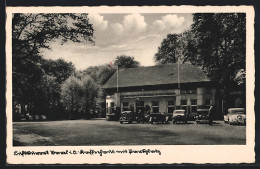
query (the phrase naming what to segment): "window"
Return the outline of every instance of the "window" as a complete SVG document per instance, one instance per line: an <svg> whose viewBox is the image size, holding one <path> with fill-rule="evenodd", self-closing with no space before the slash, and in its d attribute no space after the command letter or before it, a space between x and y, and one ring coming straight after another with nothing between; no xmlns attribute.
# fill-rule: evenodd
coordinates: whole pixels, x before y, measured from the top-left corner
<svg viewBox="0 0 260 169"><path fill-rule="evenodd" d="M207 88L205 88L204 92L205 90L205 94L211 94L211 89Z"/></svg>
<svg viewBox="0 0 260 169"><path fill-rule="evenodd" d="M157 101L153 101L152 104L152 112L154 113L158 113L159 111L159 102Z"/></svg>
<svg viewBox="0 0 260 169"><path fill-rule="evenodd" d="M174 109L174 101L168 101L168 113L173 113Z"/></svg>
<svg viewBox="0 0 260 169"><path fill-rule="evenodd" d="M181 106L176 106L176 110L182 109L181 108Z"/></svg>
<svg viewBox="0 0 260 169"><path fill-rule="evenodd" d="M183 89L179 92L182 94L197 94L197 89Z"/></svg>
<svg viewBox="0 0 260 169"><path fill-rule="evenodd" d="M187 105L187 99L182 99L181 101L181 105Z"/></svg>
<svg viewBox="0 0 260 169"><path fill-rule="evenodd" d="M123 107L128 107L128 102L123 102Z"/></svg>
<svg viewBox="0 0 260 169"><path fill-rule="evenodd" d="M129 109L128 104L128 102L123 102L123 111L127 111Z"/></svg>
<svg viewBox="0 0 260 169"><path fill-rule="evenodd" d="M181 102L181 109L183 109L187 111L188 113L188 111L187 107L188 109L187 103L187 99L182 99Z"/></svg>
<svg viewBox="0 0 260 169"><path fill-rule="evenodd" d="M111 110L114 110L114 102L111 102L110 104Z"/></svg>
<svg viewBox="0 0 260 169"><path fill-rule="evenodd" d="M210 99L206 99L205 101L205 105L212 105L210 103Z"/></svg>
<svg viewBox="0 0 260 169"><path fill-rule="evenodd" d="M191 99L191 105L197 105L197 99Z"/></svg>
<svg viewBox="0 0 260 169"><path fill-rule="evenodd" d="M191 99L191 112L193 113L197 112L197 99Z"/></svg>

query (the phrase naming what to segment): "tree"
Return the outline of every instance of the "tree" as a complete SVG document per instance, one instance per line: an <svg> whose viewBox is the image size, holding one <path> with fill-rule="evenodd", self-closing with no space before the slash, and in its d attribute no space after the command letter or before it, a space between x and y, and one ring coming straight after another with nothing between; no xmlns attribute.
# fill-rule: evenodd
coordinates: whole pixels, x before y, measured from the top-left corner
<svg viewBox="0 0 260 169"><path fill-rule="evenodd" d="M100 66L99 71L97 73L97 77L98 81L97 81L100 85L104 85L112 76L116 71L117 70L116 67L110 67L106 65L102 65L104 66Z"/></svg>
<svg viewBox="0 0 260 169"><path fill-rule="evenodd" d="M93 37L94 30L88 19L87 14L62 14L24 13L14 13L12 20L12 55L13 87L13 100L15 104L20 104L22 108L22 114L24 114L24 109L25 105L31 105L35 107L36 105L33 95L41 82L42 77L51 73L60 72L59 74L50 74L56 77L56 81L60 84L68 77L73 68L71 63L66 64L65 60L57 60L57 63L51 63L47 66L42 64L46 64L40 54L40 50L44 48L50 49L49 43L55 40L60 40L62 45L63 44L68 41L94 44ZM57 66L56 70L48 70L48 66L52 67Z"/></svg>
<svg viewBox="0 0 260 169"><path fill-rule="evenodd" d="M162 41L160 46L158 47L158 51L155 55L154 58L157 63L162 64L176 63L178 61L178 57L180 56L179 52L180 52L178 48L179 48L179 44L178 41L179 35L175 34L168 34L166 38Z"/></svg>
<svg viewBox="0 0 260 169"><path fill-rule="evenodd" d="M194 14L193 22L191 30L194 35L193 51L187 49L188 53L193 53L197 59L195 59L186 55L187 60L191 61L193 64L201 66L205 69L207 74L211 79L219 82L221 86L228 89L234 84L234 79L238 70L243 69L245 70L245 53L246 49L245 40L246 35L245 28L245 14L241 13L226 14L222 13L211 14L210 12L206 14ZM194 51L195 48L198 51Z"/></svg>
<svg viewBox="0 0 260 169"><path fill-rule="evenodd" d="M12 21L12 32L13 54L17 55L22 53L26 53L26 57L30 57L35 54L39 53L39 49L46 48L50 48L48 44L52 41L56 39L61 40L61 45L68 41L90 43L95 44L92 38L94 30L88 19L87 14L71 14L67 13L51 14L36 13L34 14L30 13L26 14L18 13L14 13Z"/></svg>
<svg viewBox="0 0 260 169"><path fill-rule="evenodd" d="M123 55L119 56L117 56L115 61L114 64L115 66L119 66L118 65L122 68L135 68L140 66L140 63L139 62L134 60L134 57Z"/></svg>
<svg viewBox="0 0 260 169"><path fill-rule="evenodd" d="M34 91L33 96L33 101L29 102L32 103L33 103L33 112L36 114L44 114L50 117L50 116L55 117L55 115L56 112L51 111L54 109L58 106L60 98L60 84L56 82L56 78L53 76L47 75L43 75L41 80L34 85L34 89L31 89Z"/></svg>
<svg viewBox="0 0 260 169"><path fill-rule="evenodd" d="M106 94L104 90L100 87L103 85L109 80L116 71L117 70L115 66L108 64L103 64L105 65L96 66L92 66L80 72L76 72L77 76L77 77L82 79L83 77L88 75L89 76L93 79L96 84L100 89L98 95L96 99L96 105L97 113L102 116L105 116L104 112L105 112L106 105L105 100Z"/></svg>
<svg viewBox="0 0 260 169"><path fill-rule="evenodd" d="M61 89L61 100L66 110L71 118L77 118L81 117L81 114L83 110L82 107L82 103L81 103L83 95L84 95L83 89L83 85L82 81L75 77L76 76L71 76L62 84Z"/></svg>
<svg viewBox="0 0 260 169"><path fill-rule="evenodd" d="M100 89L99 85L95 83L93 79L89 76L87 75L82 78L83 88L83 95L81 103L85 113L85 117L89 118L91 115L90 113L94 114L95 112L97 102L97 98L99 94Z"/></svg>
<svg viewBox="0 0 260 169"><path fill-rule="evenodd" d="M42 62L42 67L47 75L54 76L56 79L57 83L62 84L66 79L70 77L73 72L75 71L75 67L74 66L71 62L67 62L63 59L59 58L61 59L53 60L50 59L48 60L43 59Z"/></svg>
<svg viewBox="0 0 260 169"><path fill-rule="evenodd" d="M184 49L184 56L186 60L195 65L200 66L204 69L209 78L214 81L218 82L219 88L216 94L220 100L224 98L227 102L226 104L227 106L232 103L227 103L232 99L229 99L229 92L237 86L237 84L234 80L239 70L245 70L246 42L246 17L245 13L197 13L193 15L193 23L191 27L191 33L193 38L190 42Z"/></svg>

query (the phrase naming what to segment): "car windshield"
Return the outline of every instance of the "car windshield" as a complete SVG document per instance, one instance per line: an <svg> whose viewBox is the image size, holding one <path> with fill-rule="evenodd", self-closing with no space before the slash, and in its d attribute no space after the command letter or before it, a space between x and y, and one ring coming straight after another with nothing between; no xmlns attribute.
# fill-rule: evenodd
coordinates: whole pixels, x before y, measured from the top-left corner
<svg viewBox="0 0 260 169"><path fill-rule="evenodd" d="M125 111L120 114L125 115L132 113L130 111L128 112L129 111Z"/></svg>
<svg viewBox="0 0 260 169"><path fill-rule="evenodd" d="M186 112L183 110L177 110L179 111L175 111L174 114L184 114Z"/></svg>
<svg viewBox="0 0 260 169"><path fill-rule="evenodd" d="M232 110L231 109L230 114L245 114L245 111L241 110Z"/></svg>
<svg viewBox="0 0 260 169"><path fill-rule="evenodd" d="M205 109L207 110L203 109L198 109L197 112L199 114L208 114L209 110Z"/></svg>

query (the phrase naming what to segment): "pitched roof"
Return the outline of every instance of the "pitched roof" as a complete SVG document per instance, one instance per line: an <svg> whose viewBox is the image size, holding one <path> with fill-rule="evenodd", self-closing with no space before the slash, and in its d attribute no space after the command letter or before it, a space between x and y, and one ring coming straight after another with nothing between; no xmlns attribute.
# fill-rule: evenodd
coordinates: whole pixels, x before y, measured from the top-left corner
<svg viewBox="0 0 260 169"><path fill-rule="evenodd" d="M123 69L119 70L118 75L118 87L126 87L143 86L152 85L171 84L178 83L178 65L176 62L175 64L161 65L151 66L147 67L143 67ZM180 64L179 66L180 72L179 70L179 75L180 83L199 82L203 82L210 81L206 76L204 72L199 68L191 65L189 64ZM117 72L115 72L111 78L104 84L103 88L116 88L117 86Z"/></svg>

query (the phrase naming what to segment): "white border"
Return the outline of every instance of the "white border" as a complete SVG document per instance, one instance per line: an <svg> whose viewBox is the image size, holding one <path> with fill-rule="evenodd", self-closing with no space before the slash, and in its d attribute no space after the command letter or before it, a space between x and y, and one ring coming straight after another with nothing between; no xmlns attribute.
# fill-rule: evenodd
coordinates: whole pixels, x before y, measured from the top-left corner
<svg viewBox="0 0 260 169"><path fill-rule="evenodd" d="M255 142L255 123L254 106L255 100L254 96L255 80L254 43L254 8L251 6L216 6L218 7L206 6L202 7L196 6L158 6L126 7L114 6L116 7L101 6L99 7L7 7L6 10L7 15L6 28L6 57L7 79L7 88L6 93L7 105L6 109L7 117L7 147L6 151L8 164L99 164L103 163L114 164L165 164L194 163L198 164L211 163L251 163L255 162L255 154L254 150ZM246 77L246 102L247 108L246 145L180 145L166 145L124 146L62 146L30 147L13 147L12 144L12 86L12 46L11 29L12 13L207 13L210 12L215 13L222 12L226 13L235 12L246 12L246 68L247 72ZM106 150L113 149L120 150L129 149L139 149L143 148L150 149L159 149L162 154L147 155L141 154L118 154L98 156L99 155L82 155L50 156L14 156L14 151L26 150L29 151L39 151L54 150L58 151L71 150L78 150L82 149L87 150L92 149L99 150L101 149Z"/></svg>

